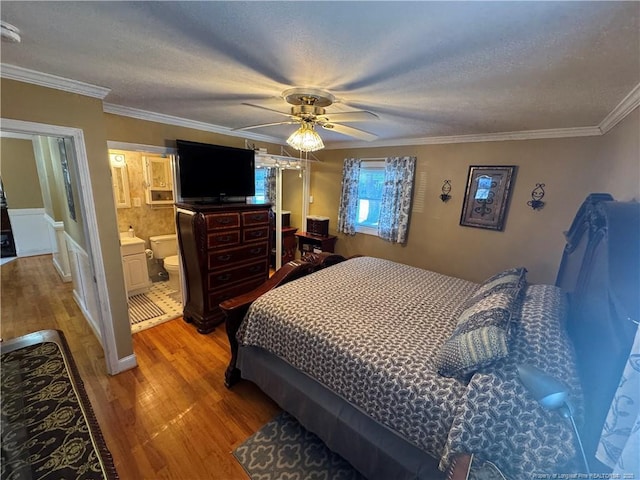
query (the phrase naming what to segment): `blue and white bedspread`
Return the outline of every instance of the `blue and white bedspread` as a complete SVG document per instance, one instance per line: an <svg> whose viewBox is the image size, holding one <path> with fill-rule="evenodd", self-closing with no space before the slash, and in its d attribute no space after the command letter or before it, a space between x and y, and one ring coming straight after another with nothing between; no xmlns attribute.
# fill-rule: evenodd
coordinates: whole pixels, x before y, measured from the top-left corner
<svg viewBox="0 0 640 480"><path fill-rule="evenodd" d="M238 333L239 343L266 349L323 384L382 424L441 461L442 469L456 452L471 452L492 461L517 478L526 478L522 474L549 467L556 472L572 453L570 432L557 414L541 410L515 378L515 366L510 358L498 362L506 371L476 373L469 384L437 375L434 359L441 346L453 331L464 304L478 287L476 283L376 258L359 257L335 265L272 290L253 303ZM540 327L550 321L560 326L564 314L560 293L554 286L529 287L522 312L530 311L536 319L526 330L522 341L513 343L525 352L514 357L545 369L550 347L563 360L571 350L558 328ZM566 365L551 371L565 380L574 374ZM532 434L520 431L519 424L531 429L531 422L541 424ZM533 410L522 423L521 409ZM549 342L548 333L561 338ZM534 453L544 448L542 457ZM502 420L505 415L516 418Z"/></svg>

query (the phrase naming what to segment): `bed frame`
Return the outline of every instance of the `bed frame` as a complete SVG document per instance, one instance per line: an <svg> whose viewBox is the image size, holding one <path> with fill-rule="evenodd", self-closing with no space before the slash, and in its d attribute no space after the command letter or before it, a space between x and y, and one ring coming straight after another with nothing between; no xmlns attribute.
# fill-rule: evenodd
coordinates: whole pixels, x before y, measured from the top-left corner
<svg viewBox="0 0 640 480"><path fill-rule="evenodd" d="M640 204L636 202L616 202L611 195L595 193L588 196L578 211L569 230L565 232L566 242L556 282L567 294L569 302L568 330L576 351L579 372L585 399L582 415L584 420L581 433L591 470L595 472L611 471L594 457L601 430L630 350L640 317ZM363 473L372 472L378 478L391 478L379 470L385 466L392 472L406 470L405 478L442 479L446 475L439 471L435 460L354 408L352 414L361 427L356 431L346 425L334 425L332 413L336 408L345 408L345 403L313 379L302 391L289 390L290 376L302 375L283 361L263 360L255 349L248 348L246 353L253 361L239 363L236 333L251 303L261 295L272 289L295 279L345 260L340 254L309 254L301 261L288 262L260 287L253 291L219 304L226 315L226 327L231 349L231 360L225 375L225 385L229 388L242 377L254 381L284 409L293 414L306 428L320 436L331 449L341 454ZM466 479L471 456L467 454L460 454L446 474L447 479ZM381 460L373 463L373 457Z"/></svg>

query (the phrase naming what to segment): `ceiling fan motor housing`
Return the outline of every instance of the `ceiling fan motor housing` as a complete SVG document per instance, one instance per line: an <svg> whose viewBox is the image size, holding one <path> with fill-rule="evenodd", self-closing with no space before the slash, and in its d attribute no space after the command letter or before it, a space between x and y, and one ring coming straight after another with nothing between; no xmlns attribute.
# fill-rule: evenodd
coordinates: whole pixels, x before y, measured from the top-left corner
<svg viewBox="0 0 640 480"><path fill-rule="evenodd" d="M321 115L325 115L325 110L324 108L312 105L295 105L291 107L291 115L301 118L305 120L312 120Z"/></svg>

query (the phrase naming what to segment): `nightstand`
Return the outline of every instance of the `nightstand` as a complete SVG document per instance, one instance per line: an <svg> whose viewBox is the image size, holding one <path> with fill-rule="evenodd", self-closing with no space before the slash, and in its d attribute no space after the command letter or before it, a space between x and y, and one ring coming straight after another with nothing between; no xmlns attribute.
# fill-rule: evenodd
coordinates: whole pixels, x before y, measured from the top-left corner
<svg viewBox="0 0 640 480"><path fill-rule="evenodd" d="M298 240L298 248L302 256L303 255L308 252L320 251L333 253L337 236L321 236L315 235L305 232L294 233Z"/></svg>

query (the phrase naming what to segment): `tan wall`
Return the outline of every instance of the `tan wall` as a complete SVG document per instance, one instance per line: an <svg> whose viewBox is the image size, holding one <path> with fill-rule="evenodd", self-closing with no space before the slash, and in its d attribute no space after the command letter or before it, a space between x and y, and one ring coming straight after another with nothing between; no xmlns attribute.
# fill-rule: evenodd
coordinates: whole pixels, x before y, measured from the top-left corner
<svg viewBox="0 0 640 480"><path fill-rule="evenodd" d="M44 204L39 181L33 147L33 142L29 140L3 137L0 141L0 171L7 200L8 208L13 209L44 208Z"/></svg>
<svg viewBox="0 0 640 480"><path fill-rule="evenodd" d="M359 234L352 237L338 233L337 252L346 255L363 254L386 258L478 282L501 269L521 264L528 268L530 281L536 283L554 283L564 244L563 234L586 195L592 192L610 191L617 199L638 198L638 116L636 112L604 137L598 137L377 148L353 150L326 150L317 155L323 162L313 164L311 192L316 201L310 206L310 214L330 216L330 229L335 233L341 181L343 159L349 157L381 157L393 155L413 155L417 157L416 180L408 242L405 246L391 244L371 235ZM500 232L459 225L469 165L518 165L504 231ZM526 204L536 183L546 183L545 208L535 212ZM445 204L439 199L444 179L450 179L452 184L451 199ZM608 178L609 172L616 172L615 177Z"/></svg>
<svg viewBox="0 0 640 480"><path fill-rule="evenodd" d="M640 108L636 108L632 113L603 137L602 155L600 159L601 168L598 174L602 185L602 190L613 194L616 199L624 201L635 200L640 201Z"/></svg>
<svg viewBox="0 0 640 480"><path fill-rule="evenodd" d="M282 209L291 212L290 219L290 226L298 228L298 232L304 230L302 215L302 194L303 180L300 176L300 172L296 170L283 170L283 187L282 185L283 198Z"/></svg>
<svg viewBox="0 0 640 480"><path fill-rule="evenodd" d="M1 99L0 109L3 118L13 119L82 129L87 153L94 202L98 224L98 232L107 285L109 290L106 300L110 303L118 358L125 358L133 353L132 342L120 254L119 242L107 151L105 123L101 100L2 78L0 79ZM81 245L86 248L84 241Z"/></svg>

